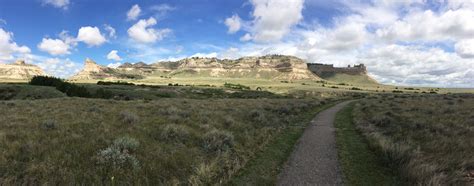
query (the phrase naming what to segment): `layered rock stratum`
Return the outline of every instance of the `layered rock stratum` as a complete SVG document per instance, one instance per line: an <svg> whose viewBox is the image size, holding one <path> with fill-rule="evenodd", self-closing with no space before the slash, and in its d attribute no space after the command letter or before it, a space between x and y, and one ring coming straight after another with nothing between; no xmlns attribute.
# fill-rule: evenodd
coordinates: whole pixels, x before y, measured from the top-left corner
<svg viewBox="0 0 474 186"><path fill-rule="evenodd" d="M125 63L117 68L110 68L101 66L90 60L86 60L84 69L70 79L73 80L111 79L121 79L126 78L137 79L152 76L165 76L170 77L174 76L185 77L189 76L196 77L208 77L243 78L281 79L293 80L306 79L321 79L312 73L307 67L306 62L296 57L291 56L273 55L259 57L245 57L233 60L227 59L207 58L193 57L171 62L172 61L157 62L150 65L142 62L133 64L129 63Z"/></svg>
<svg viewBox="0 0 474 186"><path fill-rule="evenodd" d="M28 80L32 78L33 76L46 75L43 70L39 67L35 65L30 64L26 64L24 60L18 60L14 63L10 64L0 64L0 79L9 80Z"/></svg>

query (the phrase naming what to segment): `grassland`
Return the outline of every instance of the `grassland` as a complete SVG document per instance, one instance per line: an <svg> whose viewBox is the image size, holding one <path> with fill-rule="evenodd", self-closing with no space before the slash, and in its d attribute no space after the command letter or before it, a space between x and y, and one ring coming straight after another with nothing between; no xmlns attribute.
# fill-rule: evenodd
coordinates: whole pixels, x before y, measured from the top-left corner
<svg viewBox="0 0 474 186"><path fill-rule="evenodd" d="M357 130L353 122L353 117L352 115L354 104L351 104L339 112L336 117L335 121L338 156L344 176L344 180L345 184L350 185L403 185L396 170L391 169L390 167L386 166L380 154L370 149L368 142Z"/></svg>
<svg viewBox="0 0 474 186"><path fill-rule="evenodd" d="M354 123L359 131L364 135L372 149L384 159L387 167L391 167L397 170L403 181L413 185L472 185L474 180L474 104L474 96L470 94L424 95L399 95L381 94L369 99L365 99L355 105L353 113Z"/></svg>
<svg viewBox="0 0 474 186"><path fill-rule="evenodd" d="M315 99L286 99L282 96L270 97L263 99L230 99L226 97L198 97L194 99L184 98L196 94L197 89L192 87L167 87L169 91L177 91L176 98L164 98L159 96L144 100L139 96L155 94L163 88L137 87L129 87L131 89L150 89L140 93L131 90L127 95L132 96L130 92L135 92L138 96L131 101L78 98L60 96L52 99L0 101L0 145L3 149L0 153L0 182L4 184L25 184L29 185L48 184L59 185L71 183L84 184L149 184L153 185L192 184L219 184L226 183L244 167L273 140L284 134L295 125L303 125L314 111L333 101L325 98ZM126 89L126 86L111 86L118 89ZM228 96L233 94L224 92L219 96Z"/></svg>

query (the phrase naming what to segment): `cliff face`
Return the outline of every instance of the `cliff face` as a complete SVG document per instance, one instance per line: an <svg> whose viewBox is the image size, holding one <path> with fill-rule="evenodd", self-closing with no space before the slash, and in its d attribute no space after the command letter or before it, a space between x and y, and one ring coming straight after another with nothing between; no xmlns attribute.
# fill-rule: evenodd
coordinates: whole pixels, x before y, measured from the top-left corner
<svg viewBox="0 0 474 186"><path fill-rule="evenodd" d="M159 62L149 65L142 62L133 64L129 63L125 63L117 68L110 68L101 66L90 60L86 60L84 69L70 79L75 80L117 79L126 79L130 78L137 79L149 76L167 76L214 77L237 78L253 78L276 79L320 79L309 71L304 61L296 57L288 56L272 55L274 56L252 57L246 57L234 60L211 58L188 58L173 62Z"/></svg>
<svg viewBox="0 0 474 186"><path fill-rule="evenodd" d="M32 78L34 76L41 75L45 75L44 71L36 65L26 64L24 60L19 60L14 63L10 64L0 64L0 79L21 80L28 80Z"/></svg>
<svg viewBox="0 0 474 186"><path fill-rule="evenodd" d="M196 76L224 77L237 78L254 78L277 79L320 79L311 73L308 69L304 61L296 57L288 56L272 55L274 56L250 57L246 57L234 60L211 58L188 58L174 62L159 62L152 65L156 70L170 75L181 76L191 75Z"/></svg>
<svg viewBox="0 0 474 186"><path fill-rule="evenodd" d="M367 70L364 64L355 65L351 67L352 66L344 67L335 67L332 65L327 64L311 63L307 64L309 70L316 75L324 79L336 82L344 83L363 84L378 84L377 81L372 78L367 74Z"/></svg>
<svg viewBox="0 0 474 186"><path fill-rule="evenodd" d="M113 72L114 70L110 68L101 66L99 65L95 62L90 59L86 59L85 64L83 70L82 70L75 75L68 79L73 80L90 80L114 78L114 74Z"/></svg>

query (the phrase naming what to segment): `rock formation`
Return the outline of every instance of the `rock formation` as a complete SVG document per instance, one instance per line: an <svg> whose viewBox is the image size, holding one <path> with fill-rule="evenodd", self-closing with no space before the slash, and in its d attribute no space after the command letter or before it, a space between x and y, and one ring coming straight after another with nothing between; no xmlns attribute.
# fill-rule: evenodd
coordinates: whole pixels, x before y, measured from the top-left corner
<svg viewBox="0 0 474 186"><path fill-rule="evenodd" d="M42 69L35 65L30 64L26 64L24 60L17 60L17 61L11 64L0 64L0 79L13 80L28 80L32 78L33 76L42 75L46 75Z"/></svg>
<svg viewBox="0 0 474 186"><path fill-rule="evenodd" d="M357 65L353 67L341 68L336 68L331 65L315 64L308 64L303 60L293 56L275 55L269 55L258 57L245 57L233 60L229 59L205 58L197 57L187 58L176 61L157 62L152 64L147 64L142 62L134 63L125 63L116 68L103 67L88 59L86 60L84 69L69 80L107 80L130 79L138 79L150 77L206 77L263 79L284 80L299 80L303 79L316 80L327 77L331 78L334 75L341 74L348 75L352 78L359 77L363 77L362 80L372 81L370 77L367 75L367 71L364 65Z"/></svg>
<svg viewBox="0 0 474 186"><path fill-rule="evenodd" d="M268 55L270 56L254 57L245 57L235 60L211 58L200 58L196 57L183 59L175 62L159 62L152 65L156 71L172 76L202 76L217 77L240 78L253 78L276 79L288 79L292 80L297 79L319 79L318 77L313 75L308 69L305 62L298 58L290 56L274 55Z"/></svg>

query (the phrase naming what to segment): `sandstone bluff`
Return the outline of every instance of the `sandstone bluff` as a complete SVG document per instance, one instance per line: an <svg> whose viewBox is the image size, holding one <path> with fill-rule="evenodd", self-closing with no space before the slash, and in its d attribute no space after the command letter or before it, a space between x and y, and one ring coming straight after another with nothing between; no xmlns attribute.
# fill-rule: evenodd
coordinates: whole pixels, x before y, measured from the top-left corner
<svg viewBox="0 0 474 186"><path fill-rule="evenodd" d="M46 75L42 69L35 65L30 64L26 64L24 60L18 60L14 63L10 64L0 64L0 79L5 80L28 80L34 76L42 75Z"/></svg>
<svg viewBox="0 0 474 186"><path fill-rule="evenodd" d="M107 80L130 79L141 79L152 76L169 77L211 77L234 78L256 78L280 80L299 80L303 79L316 80L321 80L322 74L334 74L341 73L349 75L358 75L367 76L367 71L364 65L357 65L353 67L343 68L337 68L330 65L315 64L307 63L303 60L293 56L275 55L269 55L258 57L245 57L233 60L228 59L206 58L193 57L171 62L172 61L159 62L148 64L141 62L133 64L129 63L125 63L117 68L111 68L98 65L94 61L87 59L85 63L84 69L69 79L74 81L89 80Z"/></svg>

